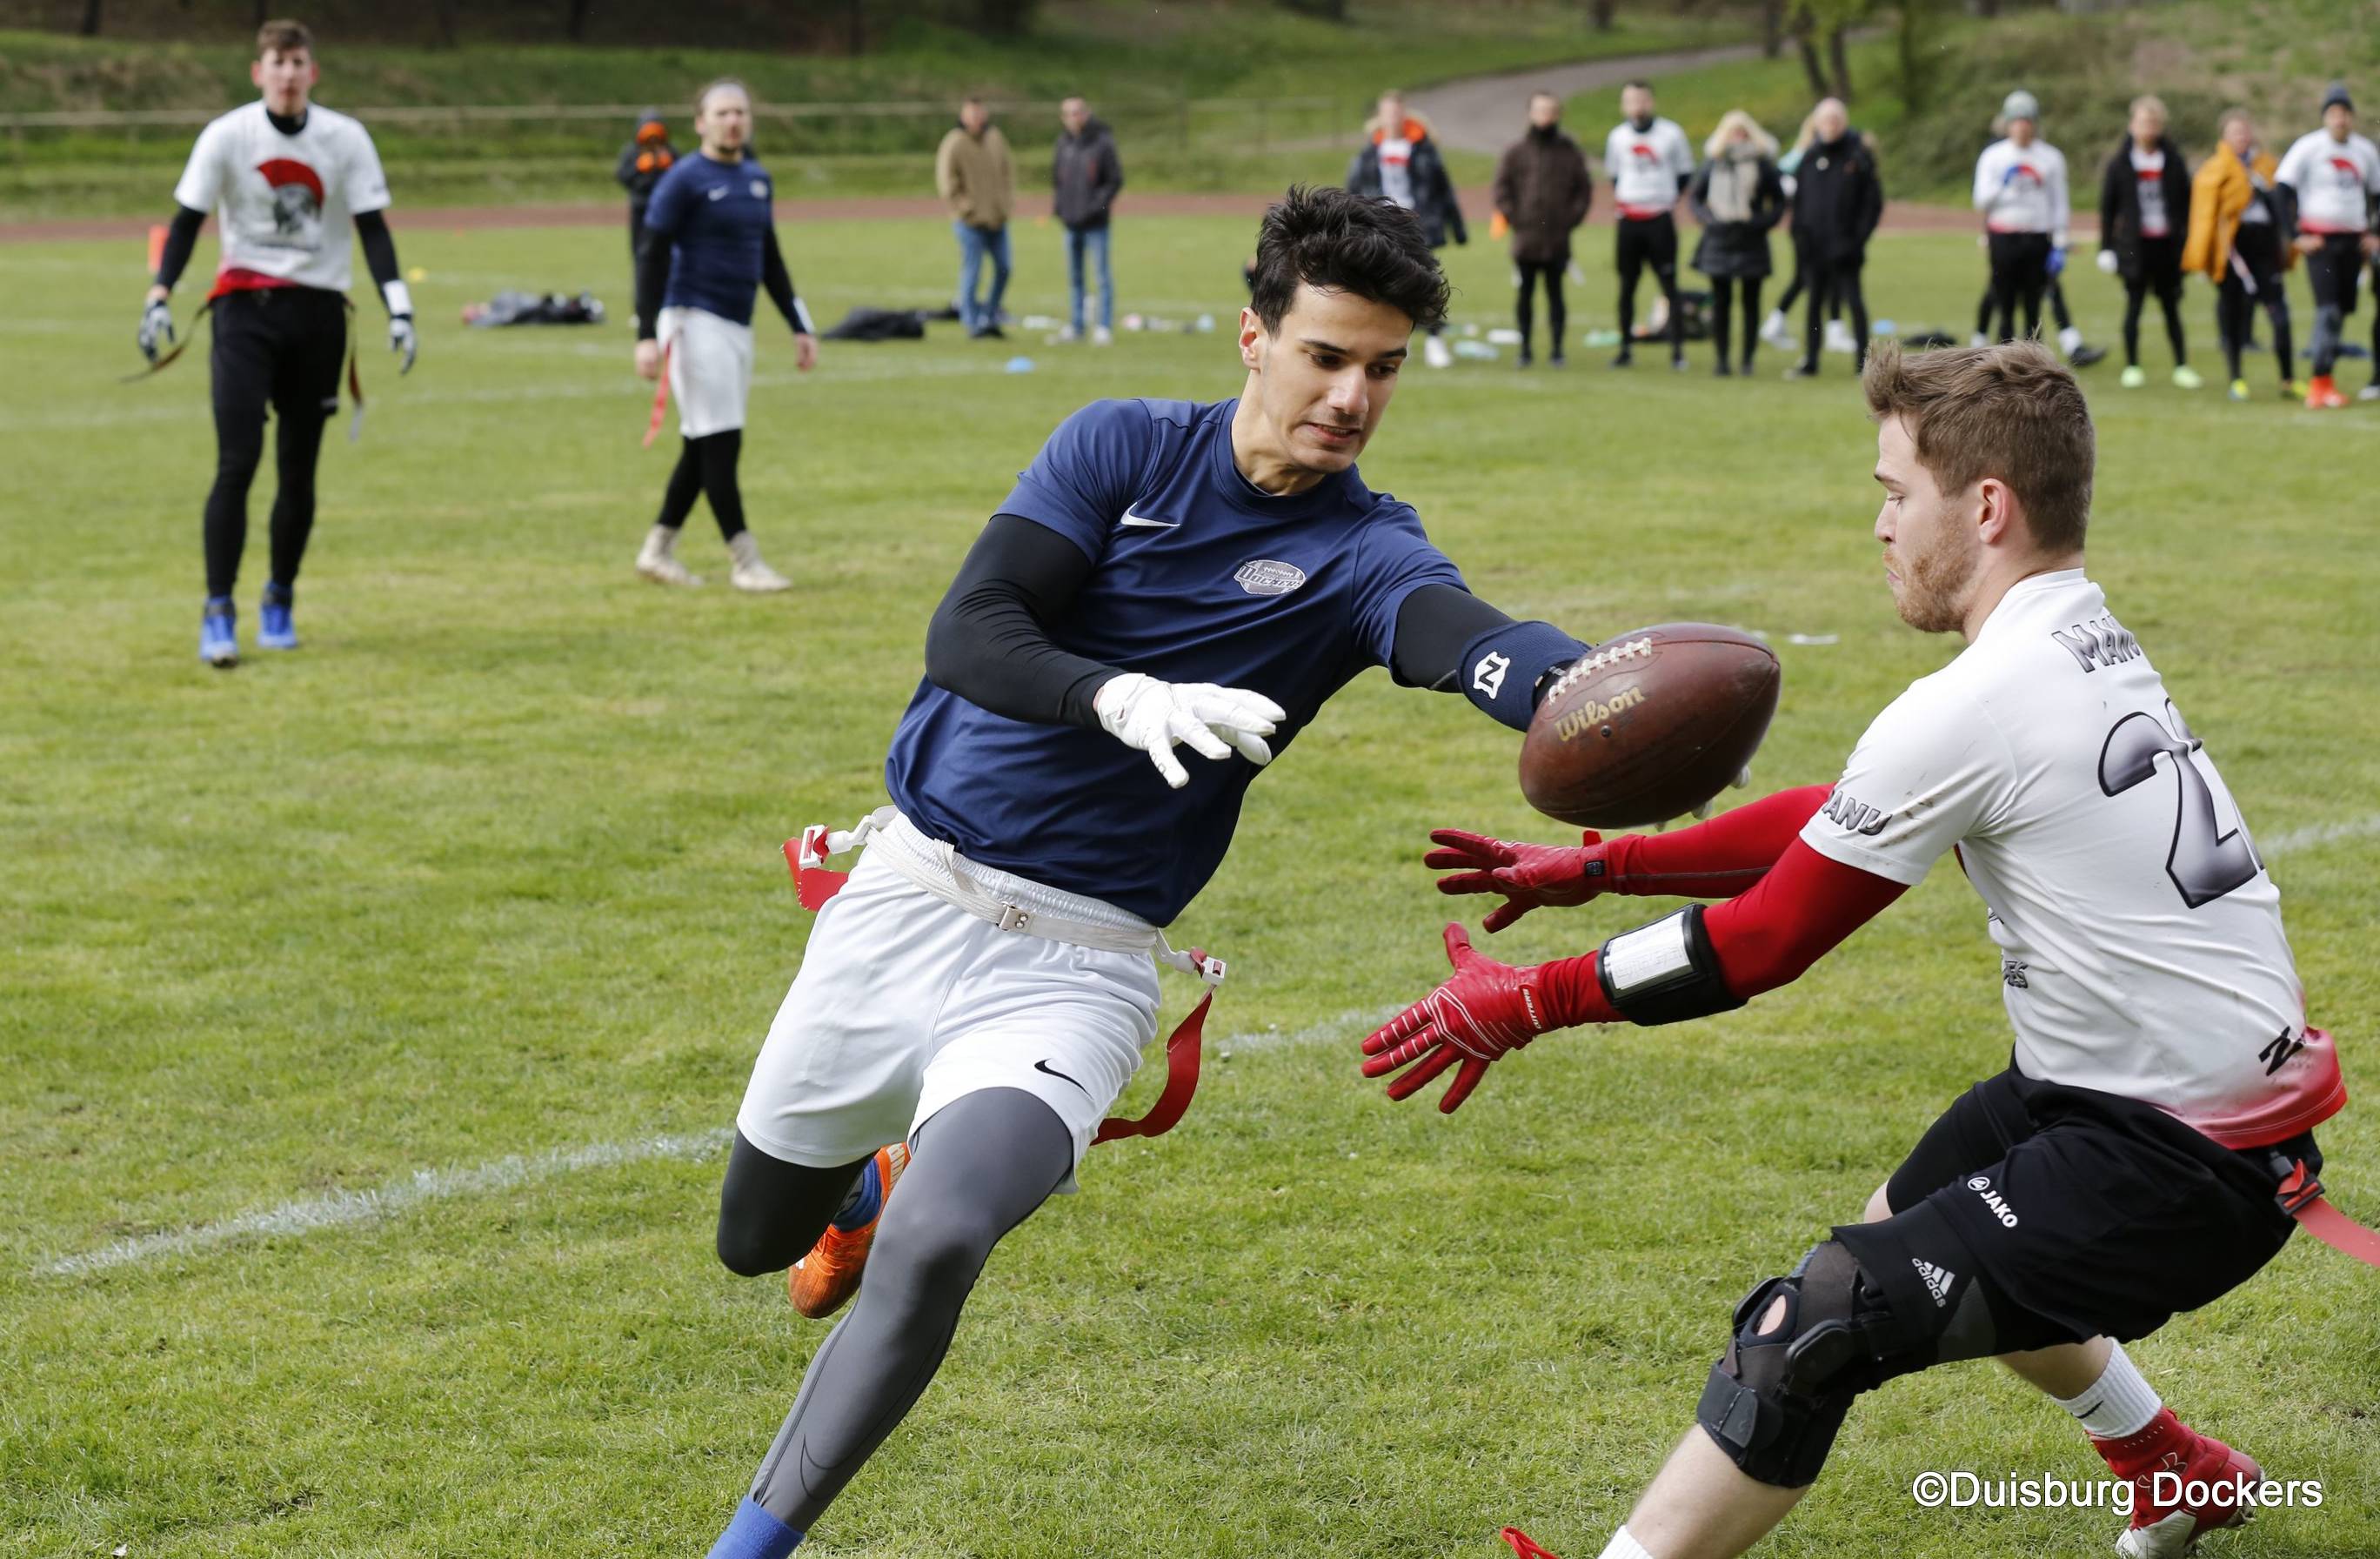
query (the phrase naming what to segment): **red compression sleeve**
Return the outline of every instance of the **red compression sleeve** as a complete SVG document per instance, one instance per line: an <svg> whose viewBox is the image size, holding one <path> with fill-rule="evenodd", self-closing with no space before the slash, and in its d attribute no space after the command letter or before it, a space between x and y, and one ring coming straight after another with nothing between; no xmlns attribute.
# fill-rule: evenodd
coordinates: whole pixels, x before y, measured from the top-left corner
<svg viewBox="0 0 2380 1559"><path fill-rule="evenodd" d="M1832 860L1795 838L1750 890L1706 912L1705 925L1729 991L1744 1001L1790 982L1906 892L1906 885ZM1599 952L1544 965L1541 987L1557 1027L1628 1021L1605 997L1597 970Z"/></svg>
<svg viewBox="0 0 2380 1559"><path fill-rule="evenodd" d="M1832 786L1820 785L1785 790L1719 814L1704 822L1670 834L1624 835L1611 841L1606 854L1614 880L1610 890L1628 895L1724 898L1746 892L1776 863L1830 795Z"/></svg>

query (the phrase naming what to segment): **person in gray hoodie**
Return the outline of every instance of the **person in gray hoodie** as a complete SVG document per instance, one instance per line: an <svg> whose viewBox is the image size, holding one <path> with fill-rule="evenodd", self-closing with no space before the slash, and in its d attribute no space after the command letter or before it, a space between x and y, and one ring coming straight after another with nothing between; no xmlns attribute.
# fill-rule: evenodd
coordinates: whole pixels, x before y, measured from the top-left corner
<svg viewBox="0 0 2380 1559"><path fill-rule="evenodd" d="M1053 213L1066 231L1071 315L1061 339L1073 340L1083 337L1086 312L1085 274L1087 257L1097 266L1100 319L1089 335L1094 346L1111 345L1114 316L1110 235L1111 207L1124 180L1111 128L1091 114L1085 98L1074 95L1061 104L1062 131L1055 143L1052 164Z"/></svg>

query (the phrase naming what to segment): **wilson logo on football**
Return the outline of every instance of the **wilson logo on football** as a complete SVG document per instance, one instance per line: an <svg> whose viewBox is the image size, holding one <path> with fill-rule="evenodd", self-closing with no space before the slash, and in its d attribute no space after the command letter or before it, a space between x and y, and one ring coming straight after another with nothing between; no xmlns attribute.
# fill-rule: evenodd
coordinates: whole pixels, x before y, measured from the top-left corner
<svg viewBox="0 0 2380 1559"><path fill-rule="evenodd" d="M1253 560L1243 564L1232 578L1247 594L1261 596L1279 596L1291 592L1306 582L1307 576L1304 570L1293 565L1274 560Z"/></svg>
<svg viewBox="0 0 2380 1559"><path fill-rule="evenodd" d="M1624 711L1645 702L1645 696L1641 687L1632 686L1615 694L1609 701L1590 700L1564 713L1556 724L1555 732L1558 739L1566 742Z"/></svg>

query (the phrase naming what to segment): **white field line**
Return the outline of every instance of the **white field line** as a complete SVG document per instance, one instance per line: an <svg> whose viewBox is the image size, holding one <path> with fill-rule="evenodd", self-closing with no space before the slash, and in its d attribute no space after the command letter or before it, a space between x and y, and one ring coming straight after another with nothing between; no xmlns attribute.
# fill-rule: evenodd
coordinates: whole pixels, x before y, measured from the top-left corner
<svg viewBox="0 0 2380 1559"><path fill-rule="evenodd" d="M507 1156L461 1169L424 1170L375 1188L303 1199L204 1224L140 1236L40 1265L34 1275L55 1277L82 1276L155 1258L181 1256L254 1237L306 1234L384 1221L432 1201L516 1188L562 1175L662 1159L699 1161L713 1157L731 1143L733 1129L723 1127L698 1133L667 1135ZM1295 1030L1265 1029L1221 1037L1208 1042L1218 1055L1336 1041L1352 1047L1370 1029L1401 1008L1355 1009Z"/></svg>
<svg viewBox="0 0 2380 1559"><path fill-rule="evenodd" d="M2362 817L2310 825L2283 833L2259 842L2259 852L2267 857L2288 855L2330 844L2380 834L2380 814L2367 814Z"/></svg>

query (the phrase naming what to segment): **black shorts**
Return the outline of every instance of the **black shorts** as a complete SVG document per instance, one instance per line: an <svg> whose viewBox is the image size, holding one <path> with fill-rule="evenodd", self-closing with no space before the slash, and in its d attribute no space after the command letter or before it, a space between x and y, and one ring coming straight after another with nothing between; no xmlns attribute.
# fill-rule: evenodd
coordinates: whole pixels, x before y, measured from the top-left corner
<svg viewBox="0 0 2380 1559"><path fill-rule="evenodd" d="M2053 245L2047 233L1991 233L1987 236L1987 256L1994 285L2009 286L2018 291L2045 288L2051 279L2047 268Z"/></svg>
<svg viewBox="0 0 2380 1559"><path fill-rule="evenodd" d="M2325 234L2321 236L2321 248L2306 257L2309 281L2317 306L2336 305L2343 315L2351 315L2357 311L2359 285L2363 263L2360 234Z"/></svg>
<svg viewBox="0 0 2380 1559"><path fill-rule="evenodd" d="M2154 1332L2175 1313L2204 1306L2247 1280L2283 1248L2296 1224L2277 1203L2276 1153L2319 1170L2321 1159L2311 1132L2266 1149L2229 1151L2150 1104L2119 1096L2027 1078L2012 1067L1971 1088L1936 1121L1887 1185L1891 1221L1837 1228L1835 1234L1871 1272L1909 1260L1892 1227L1914 1209L1913 1225L1954 1237L1980 1277L1995 1326L1995 1351L2026 1350L2105 1334L2125 1341Z"/></svg>
<svg viewBox="0 0 2380 1559"><path fill-rule="evenodd" d="M220 439L227 444L252 440L261 434L268 407L287 420L318 424L336 410L346 345L346 304L342 295L309 286L231 291L214 301L211 359L215 416Z"/></svg>
<svg viewBox="0 0 2380 1559"><path fill-rule="evenodd" d="M2152 291L2162 297L2179 295L2182 283L2181 259L2182 244L2178 238L2168 236L2157 238L2143 238L2138 240L2136 280L2127 277L2128 285L2138 290Z"/></svg>
<svg viewBox="0 0 2380 1559"><path fill-rule="evenodd" d="M1615 242L1618 265L1624 277L1633 277L1645 265L1652 268L1666 291L1674 287L1679 237L1672 213L1665 213L1651 218L1621 218L1615 225Z"/></svg>

